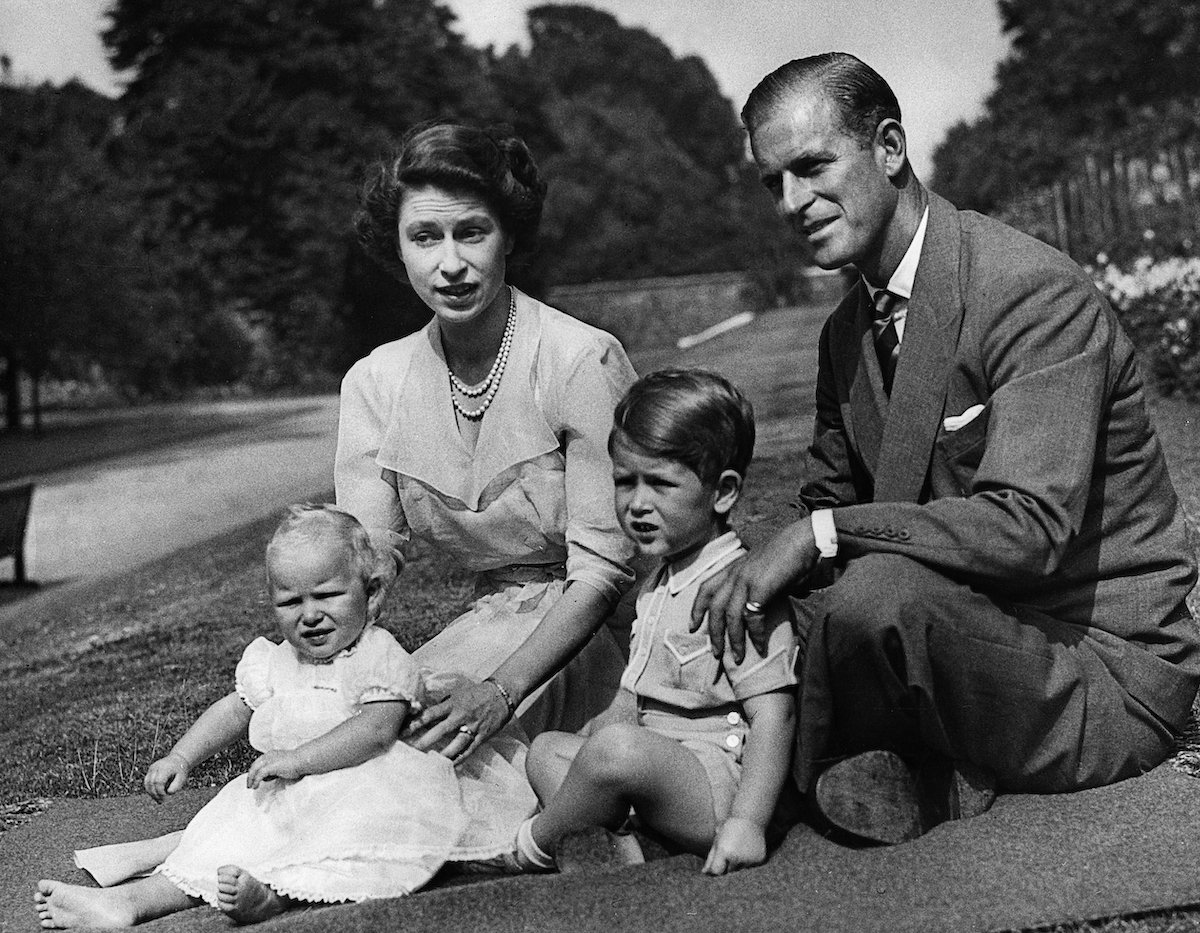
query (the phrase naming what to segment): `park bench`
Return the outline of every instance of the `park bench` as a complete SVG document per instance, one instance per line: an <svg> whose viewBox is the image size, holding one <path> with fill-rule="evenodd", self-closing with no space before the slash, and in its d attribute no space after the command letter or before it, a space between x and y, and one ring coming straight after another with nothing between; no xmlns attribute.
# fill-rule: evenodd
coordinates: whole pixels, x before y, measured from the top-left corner
<svg viewBox="0 0 1200 933"><path fill-rule="evenodd" d="M0 486L0 560L11 556L14 560L14 578L17 583L26 583L24 556L24 540L34 488L34 483L21 483Z"/></svg>

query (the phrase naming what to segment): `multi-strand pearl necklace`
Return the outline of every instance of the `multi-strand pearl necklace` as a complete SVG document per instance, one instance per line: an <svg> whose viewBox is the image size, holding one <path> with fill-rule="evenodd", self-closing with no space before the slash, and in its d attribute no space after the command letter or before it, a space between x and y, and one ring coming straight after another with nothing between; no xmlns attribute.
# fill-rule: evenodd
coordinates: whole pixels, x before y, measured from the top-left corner
<svg viewBox="0 0 1200 933"><path fill-rule="evenodd" d="M507 321L498 352L494 362L486 378L475 386L469 386L456 376L447 363L447 370L451 386L451 400L456 411L464 418L470 421L481 420L492 402L498 389L510 353L515 327L515 292L510 288L510 298ZM466 409L455 395L455 389L468 398L483 397L479 407L473 410Z"/></svg>

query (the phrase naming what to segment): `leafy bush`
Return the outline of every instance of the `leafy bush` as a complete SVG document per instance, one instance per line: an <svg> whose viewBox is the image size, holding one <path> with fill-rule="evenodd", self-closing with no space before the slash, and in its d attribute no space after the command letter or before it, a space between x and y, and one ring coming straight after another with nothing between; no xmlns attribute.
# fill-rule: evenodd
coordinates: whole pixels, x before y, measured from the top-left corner
<svg viewBox="0 0 1200 933"><path fill-rule="evenodd" d="M1098 286L1114 305L1124 325L1142 354L1149 376L1165 395L1177 394L1200 400L1200 257L1155 259L1145 256L1136 260L1127 272L1110 263L1102 255L1098 257L1099 267L1092 270Z"/></svg>

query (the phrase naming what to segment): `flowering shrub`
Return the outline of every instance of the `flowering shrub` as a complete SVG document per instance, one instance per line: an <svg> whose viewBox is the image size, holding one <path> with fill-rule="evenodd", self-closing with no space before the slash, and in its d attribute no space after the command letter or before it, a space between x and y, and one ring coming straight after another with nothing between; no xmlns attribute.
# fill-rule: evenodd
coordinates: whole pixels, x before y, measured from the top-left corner
<svg viewBox="0 0 1200 933"><path fill-rule="evenodd" d="M1155 259L1145 256L1138 258L1127 272L1111 265L1103 254L1097 257L1098 267L1090 269L1099 288L1115 307L1125 327L1142 354L1149 376L1166 395L1178 393L1200 400L1200 257Z"/></svg>

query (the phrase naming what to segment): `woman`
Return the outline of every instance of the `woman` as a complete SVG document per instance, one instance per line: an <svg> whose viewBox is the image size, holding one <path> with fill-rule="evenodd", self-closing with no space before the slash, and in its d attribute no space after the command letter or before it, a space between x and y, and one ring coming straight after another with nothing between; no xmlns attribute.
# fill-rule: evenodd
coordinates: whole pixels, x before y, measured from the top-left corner
<svg viewBox="0 0 1200 933"><path fill-rule="evenodd" d="M455 671L473 678L413 719L407 741L420 750L436 748L459 761L516 717L530 736L549 729L573 731L607 707L618 686L624 660L604 622L633 578L627 562L633 551L616 523L607 439L616 403L637 376L616 339L535 301L505 283L507 261L532 247L545 193L532 157L520 139L459 125L440 124L419 128L405 137L398 156L378 166L366 188L356 225L367 252L404 275L434 315L424 330L377 349L351 369L343 381L335 478L337 501L372 532L373 541L391 551L398 572L409 540L418 537L478 575L472 607L414 653L416 662L456 684ZM509 847L518 814L508 770L498 764L494 773L479 773L481 791L458 857L488 858ZM152 868L169 855L179 840L177 833L155 839L80 851L76 861L106 885ZM504 734L491 744L519 772L524 750L516 736Z"/></svg>
<svg viewBox="0 0 1200 933"><path fill-rule="evenodd" d="M515 712L529 735L549 728L574 730L608 705L619 680L623 659L604 621L632 581L630 549L615 520L607 439L615 405L636 374L616 339L526 296L505 282L508 261L531 249L540 217L544 187L527 147L516 137L459 125L435 124L410 132L396 157L378 166L366 186L356 226L367 251L390 268L400 263L408 281L434 315L424 330L378 348L349 371L343 383L336 469L336 499L393 550L400 570L408 542L418 537L478 576L471 607L414 654L419 663L436 671L459 671L475 679L415 718L410 742L421 750L441 746L448 756L463 757L503 726Z"/></svg>

